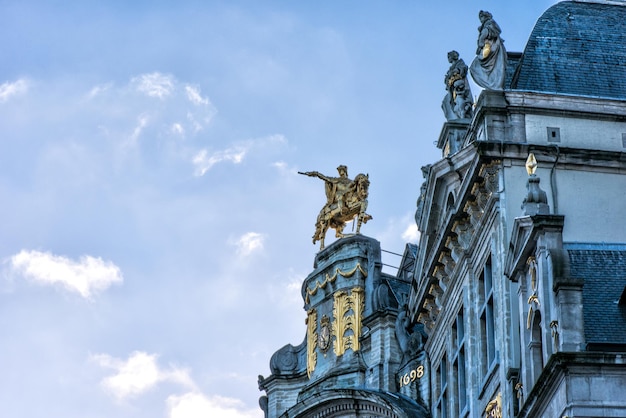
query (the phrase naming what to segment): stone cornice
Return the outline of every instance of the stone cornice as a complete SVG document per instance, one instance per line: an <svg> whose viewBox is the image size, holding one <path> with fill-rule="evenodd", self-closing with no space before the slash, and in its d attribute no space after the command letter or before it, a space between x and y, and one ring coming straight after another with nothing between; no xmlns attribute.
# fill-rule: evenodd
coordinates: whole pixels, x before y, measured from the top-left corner
<svg viewBox="0 0 626 418"><path fill-rule="evenodd" d="M428 179L426 179L428 195L424 197L427 202L432 202L434 194L436 190L435 183L448 173L455 172L466 165L471 164L476 164L475 158L476 150L474 145L466 147L451 157L444 158L433 164L430 168ZM424 210L419 227L421 231L427 230L427 226L423 223L427 220L430 219L432 206L428 205Z"/></svg>
<svg viewBox="0 0 626 418"><path fill-rule="evenodd" d="M425 262L422 276L418 278L419 282L416 293L411 297L415 312L411 313L431 331L439 316L442 298L450 285L450 279L454 274L457 263L465 251L469 250L475 240L474 233L479 227L484 214L490 212L497 194L499 186L499 180L500 160L487 160L477 157L462 183L455 206L447 215L439 234L437 235Z"/></svg>
<svg viewBox="0 0 626 418"><path fill-rule="evenodd" d="M578 368L584 368L592 366L596 367L601 366L606 369L611 368L623 369L622 353L577 352L558 352L551 356L529 394L525 398L525 402L517 416L521 418L537 416L541 403L550 398L558 386L558 383L564 379L568 373Z"/></svg>
<svg viewBox="0 0 626 418"><path fill-rule="evenodd" d="M505 98L508 108L518 110L525 113L557 113L561 116L565 114L575 115L579 117L587 115L596 119L614 119L626 121L626 101L614 99L595 97L567 95L563 94L551 94L536 92L516 90L505 91Z"/></svg>
<svg viewBox="0 0 626 418"><path fill-rule="evenodd" d="M535 243L537 236L540 232L548 229L561 231L564 223L564 215L535 215L515 218L511 239L510 248L506 258L504 274L511 280L516 282L518 273L524 270L527 259L535 249Z"/></svg>

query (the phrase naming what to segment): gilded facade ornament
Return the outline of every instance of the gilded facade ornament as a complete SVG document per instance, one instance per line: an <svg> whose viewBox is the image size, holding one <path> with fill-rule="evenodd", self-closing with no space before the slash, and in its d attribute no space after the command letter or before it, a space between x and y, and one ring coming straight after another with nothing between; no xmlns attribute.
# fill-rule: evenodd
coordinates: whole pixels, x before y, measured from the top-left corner
<svg viewBox="0 0 626 418"><path fill-rule="evenodd" d="M364 307L364 293L363 289L359 287L354 287L350 294L343 290L337 291L334 295L333 314L334 318L332 328L333 334L335 338L334 351L337 356L343 355L347 349L351 349L355 352L360 350L359 340L361 333L361 320Z"/></svg>
<svg viewBox="0 0 626 418"><path fill-rule="evenodd" d="M494 399L488 403L485 409L485 418L502 418L501 395L499 392L495 399Z"/></svg>
<svg viewBox="0 0 626 418"><path fill-rule="evenodd" d="M363 276L363 277L367 277L367 271L363 269L359 263L352 269L347 271L343 271L337 268L332 276L326 274L323 282L316 281L312 288L307 288L307 293L305 297L305 303L308 304L310 300L310 296L314 296L319 289L325 289L328 283L333 283L339 275L345 278L348 277L352 277L359 270Z"/></svg>
<svg viewBox="0 0 626 418"><path fill-rule="evenodd" d="M335 229L337 239L344 237L343 230L347 222L357 219L356 234L360 233L361 225L372 219L372 216L366 213L368 202L369 176L364 174L358 174L353 181L348 176L347 167L341 164L337 169L340 177L332 177L326 176L316 171L306 172L297 172L300 174L319 178L325 182L325 189L327 201L317 217L313 239L313 244L320 240L320 250L324 249L324 242L326 233L329 228Z"/></svg>
<svg viewBox="0 0 626 418"><path fill-rule="evenodd" d="M536 159L533 153L530 153L526 161L525 165L529 176L527 184L527 194L522 203L522 208L524 211L524 215L528 215L533 216L538 214L545 215L550 213L547 196L546 192L540 188L540 178L535 175L538 164Z"/></svg>
<svg viewBox="0 0 626 418"><path fill-rule="evenodd" d="M517 382L514 388L514 391L515 389L517 399L523 400L524 393L523 388L524 388L522 383L521 382Z"/></svg>
<svg viewBox="0 0 626 418"><path fill-rule="evenodd" d="M531 176L535 174L538 164L536 158L533 153L530 153L527 159L525 164L528 175Z"/></svg>
<svg viewBox="0 0 626 418"><path fill-rule="evenodd" d="M310 378L315 369L317 361L317 355L316 348L318 343L317 326L317 313L315 309L308 310L306 322L307 328L307 374L309 378Z"/></svg>
<svg viewBox="0 0 626 418"><path fill-rule="evenodd" d="M536 309L537 311L540 306L540 301L537 295L533 293L529 298L527 302L529 306L529 309L527 319L527 329L531 329L531 323L533 314ZM536 306L536 308L533 307Z"/></svg>
<svg viewBox="0 0 626 418"><path fill-rule="evenodd" d="M533 313L536 310L541 306L537 290L537 265L535 257L530 256L527 261L528 270L531 280L531 287L532 293L527 302L529 306L529 310L527 318L527 329L530 329Z"/></svg>
<svg viewBox="0 0 626 418"><path fill-rule="evenodd" d="M421 379L425 375L425 370L424 365L420 364L416 367L403 375L399 377L399 387L401 388L410 384L417 380Z"/></svg>
<svg viewBox="0 0 626 418"><path fill-rule="evenodd" d="M551 330L551 334L553 342L553 347L554 351L558 351L559 343L559 324L557 320L552 320L549 325Z"/></svg>

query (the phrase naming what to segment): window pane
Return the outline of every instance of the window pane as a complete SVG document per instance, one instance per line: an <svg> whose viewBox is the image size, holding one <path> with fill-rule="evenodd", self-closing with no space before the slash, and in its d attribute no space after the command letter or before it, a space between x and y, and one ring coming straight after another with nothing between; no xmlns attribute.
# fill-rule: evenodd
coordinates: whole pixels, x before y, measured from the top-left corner
<svg viewBox="0 0 626 418"><path fill-rule="evenodd" d="M458 361L458 366L459 370L458 377L458 390L459 410L459 414L462 412L466 404L466 381L465 360L464 347L462 346L459 352Z"/></svg>
<svg viewBox="0 0 626 418"><path fill-rule="evenodd" d="M464 338L464 324L463 309L462 307L457 317L456 325L457 331L457 338L459 346L463 342Z"/></svg>
<svg viewBox="0 0 626 418"><path fill-rule="evenodd" d="M488 360L489 365L494 361L495 357L495 330L493 302L493 296L488 301L486 307L487 344Z"/></svg>
<svg viewBox="0 0 626 418"><path fill-rule="evenodd" d="M484 284L485 290L485 295L488 295L492 288L492 274L491 261L491 257L489 257L484 268L483 275Z"/></svg>

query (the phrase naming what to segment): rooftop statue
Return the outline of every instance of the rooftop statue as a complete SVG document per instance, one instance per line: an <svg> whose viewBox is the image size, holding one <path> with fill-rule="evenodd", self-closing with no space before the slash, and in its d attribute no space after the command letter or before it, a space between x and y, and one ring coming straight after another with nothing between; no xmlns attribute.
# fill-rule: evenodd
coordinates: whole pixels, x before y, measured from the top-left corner
<svg viewBox="0 0 626 418"><path fill-rule="evenodd" d="M442 102L442 108L447 120L468 119L473 116L473 101L471 92L467 77L468 68L464 61L459 58L459 53L455 50L448 52L448 60L451 65L445 76L444 81L446 87L447 93Z"/></svg>
<svg viewBox="0 0 626 418"><path fill-rule="evenodd" d="M395 325L395 332L401 351L405 357L404 362L409 359L415 357L423 348L424 342L427 338L427 336L423 330L423 325L411 321L407 304L405 303L399 310Z"/></svg>
<svg viewBox="0 0 626 418"><path fill-rule="evenodd" d="M320 240L320 250L324 248L324 238L329 227L335 229L337 238L342 238L345 224L357 217L356 233L359 234L361 225L373 218L366 212L369 183L369 175L359 174L352 181L348 176L346 165L340 165L337 169L340 177L332 177L326 176L316 171L298 173L301 174L322 179L325 183L325 189L327 201L317 217L315 232L313 236L313 244Z"/></svg>
<svg viewBox="0 0 626 418"><path fill-rule="evenodd" d="M503 40L500 36L501 30L498 24L493 20L492 13L480 10L479 17L481 24L478 29L479 33L477 44L477 55L473 61L470 68L470 72L475 82L480 86L489 90L503 90L504 86L505 74L507 55L504 47Z"/></svg>

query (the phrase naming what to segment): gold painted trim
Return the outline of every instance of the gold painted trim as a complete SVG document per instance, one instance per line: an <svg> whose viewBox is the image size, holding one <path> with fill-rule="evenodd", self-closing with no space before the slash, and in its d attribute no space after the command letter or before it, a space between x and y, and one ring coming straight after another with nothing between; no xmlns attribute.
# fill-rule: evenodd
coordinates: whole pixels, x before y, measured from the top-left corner
<svg viewBox="0 0 626 418"><path fill-rule="evenodd" d="M534 310L533 308L533 304L536 304L538 310L541 305L538 295L537 288L537 263L535 257L531 255L527 261L528 270L531 277L531 285L532 295L528 299L527 304L529 305L529 309L527 317L527 329L531 329L531 323Z"/></svg>
<svg viewBox="0 0 626 418"><path fill-rule="evenodd" d="M305 303L308 304L310 300L310 296L314 296L319 289L324 289L328 283L333 283L336 279L338 275L345 277L350 277L354 275L357 270L361 272L365 278L367 275L367 271L363 269L358 262L353 269L349 271L342 271L337 267L332 277L327 273L323 282L321 283L316 279L315 284L312 288L307 288L307 293L305 297Z"/></svg>
<svg viewBox="0 0 626 418"><path fill-rule="evenodd" d="M347 349L351 349L355 352L360 350L361 325L362 313L364 309L364 290L360 287L354 287L349 296L346 291L341 290L334 294L333 314L334 318L332 329L333 335L335 338L334 351L337 356L343 355Z"/></svg>
<svg viewBox="0 0 626 418"><path fill-rule="evenodd" d="M498 393L498 394L495 399L494 399L488 403L485 409L485 418L502 418L501 394L502 393Z"/></svg>
<svg viewBox="0 0 626 418"><path fill-rule="evenodd" d="M346 330L347 330L348 326L345 316L349 309L347 293L344 291L339 291L334 294L333 314L334 319L332 329L335 340L334 349L336 356L344 355L345 349L343 335Z"/></svg>
<svg viewBox="0 0 626 418"><path fill-rule="evenodd" d="M306 321L307 327L307 376L310 378L315 369L317 360L317 355L316 350L318 342L317 327L317 313L315 309L312 309L307 312L307 317Z"/></svg>
<svg viewBox="0 0 626 418"><path fill-rule="evenodd" d="M529 176L535 175L538 164L535 156L533 153L529 153L528 157L525 164L526 169Z"/></svg>

